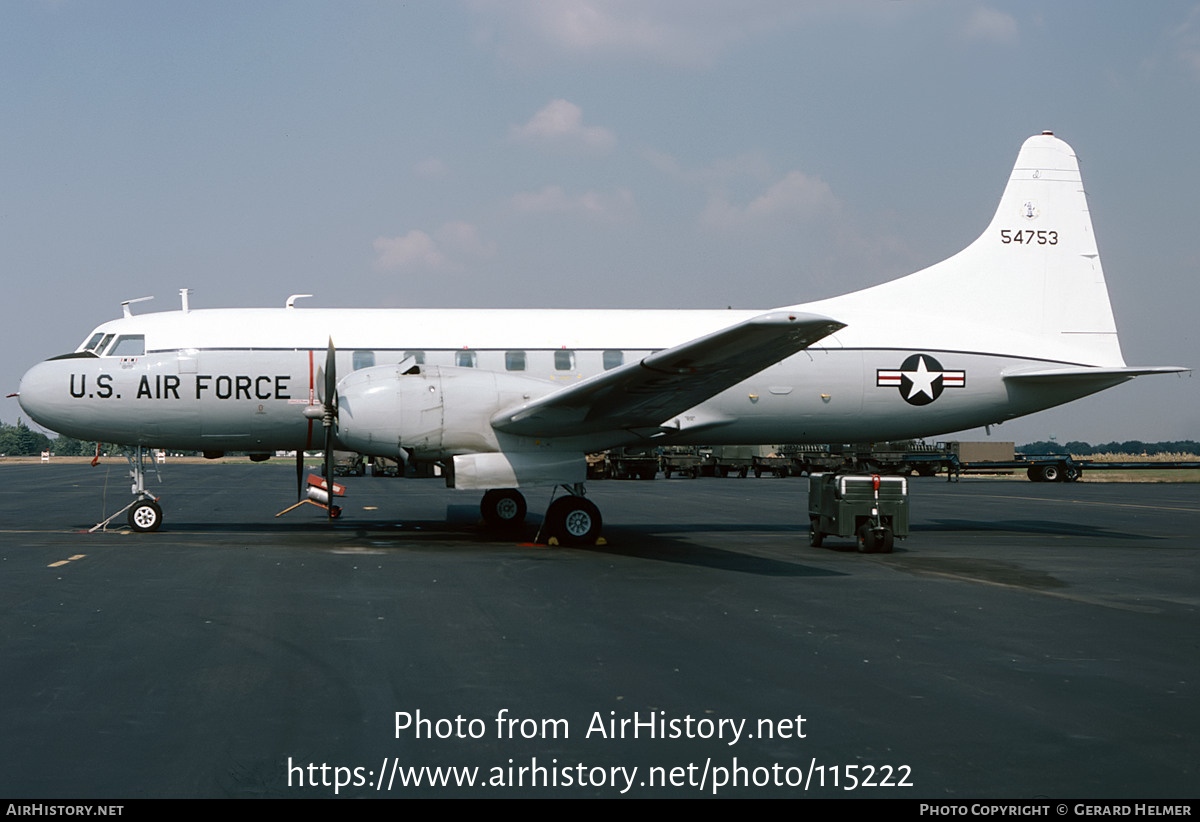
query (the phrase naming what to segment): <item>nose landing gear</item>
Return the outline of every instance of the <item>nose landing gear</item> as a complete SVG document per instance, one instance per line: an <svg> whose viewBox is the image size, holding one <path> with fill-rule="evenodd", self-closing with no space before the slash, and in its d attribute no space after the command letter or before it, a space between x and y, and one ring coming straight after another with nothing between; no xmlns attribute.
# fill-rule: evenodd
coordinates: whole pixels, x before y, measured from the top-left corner
<svg viewBox="0 0 1200 822"><path fill-rule="evenodd" d="M107 530L107 526L122 513L128 512L127 521L131 529L136 532L151 532L159 530L163 519L163 512L156 498L145 490L146 463L147 459L153 460L153 452L139 445L134 447L134 453L126 456L130 466L130 477L133 481L131 491L135 498L131 503L89 529L89 533L101 530ZM155 473L161 483L161 479L155 465Z"/></svg>

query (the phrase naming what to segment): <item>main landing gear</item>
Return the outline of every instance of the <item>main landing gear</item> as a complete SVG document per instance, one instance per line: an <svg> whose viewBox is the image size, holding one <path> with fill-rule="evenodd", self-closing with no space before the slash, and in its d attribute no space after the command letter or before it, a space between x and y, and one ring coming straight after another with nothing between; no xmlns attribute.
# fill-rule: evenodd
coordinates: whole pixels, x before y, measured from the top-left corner
<svg viewBox="0 0 1200 822"><path fill-rule="evenodd" d="M481 503L481 513L485 522L492 527L503 528L516 527L523 523L527 510L526 502L522 494L514 489L493 489L486 492Z"/></svg>
<svg viewBox="0 0 1200 822"><path fill-rule="evenodd" d="M585 497L582 483L564 487L569 494L554 499L547 509L538 537L539 541L548 541L552 538L562 545L578 546L595 544L599 537L602 525L602 518L598 507ZM486 492L481 503L481 514L487 524L494 527L511 528L519 526L525 518L527 507L523 495L515 489L494 489Z"/></svg>

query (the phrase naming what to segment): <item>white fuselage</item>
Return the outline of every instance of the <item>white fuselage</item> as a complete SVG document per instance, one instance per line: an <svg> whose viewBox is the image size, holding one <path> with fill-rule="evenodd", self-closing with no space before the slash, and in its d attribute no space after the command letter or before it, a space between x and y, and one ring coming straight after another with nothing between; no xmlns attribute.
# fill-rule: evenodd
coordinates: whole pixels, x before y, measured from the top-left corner
<svg viewBox="0 0 1200 822"><path fill-rule="evenodd" d="M502 443L486 423L505 404L553 392L615 367L750 318L762 312L638 310L215 309L139 315L104 323L91 335L115 335L98 356L78 354L36 365L21 382L21 404L35 420L61 433L86 439L180 449L266 451L322 447L321 423L304 410L321 402L323 369L328 341L334 341L340 380L362 368L392 365L408 358L448 373L496 373L520 391L473 398L470 409L454 407L450 434L427 459L471 451L518 450L533 443ZM966 350L949 342L962 337L949 321L915 323L901 339L888 342L885 328L841 314L848 327L682 414L663 442L718 444L724 443L855 442L930 435L997 422L1069 400L1098 389L1043 388L1015 390L1001 380L1005 371L1056 364L1078 365L1067 350L1039 355L1034 351ZM644 441L642 434L611 431L536 445L581 452ZM915 385L896 373L912 355L924 356L925 384ZM121 337L143 339L143 354L136 348L117 349ZM721 418L721 425L689 425L689 421ZM1010 348L1022 349L1020 337L1008 336Z"/></svg>

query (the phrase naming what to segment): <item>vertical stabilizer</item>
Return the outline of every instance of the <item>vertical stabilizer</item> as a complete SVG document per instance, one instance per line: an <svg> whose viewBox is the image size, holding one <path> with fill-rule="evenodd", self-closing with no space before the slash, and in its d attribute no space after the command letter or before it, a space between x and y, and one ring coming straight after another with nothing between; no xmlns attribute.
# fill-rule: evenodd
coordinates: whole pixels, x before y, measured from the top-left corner
<svg viewBox="0 0 1200 822"><path fill-rule="evenodd" d="M1124 364L1076 156L1068 144L1047 132L1025 140L997 210L986 231L963 251L940 263L896 281L808 306L844 320L838 309L857 311L883 305L912 314L938 315L979 329L979 339L994 338L997 332L1025 339L1056 357L1086 365L1120 366Z"/></svg>

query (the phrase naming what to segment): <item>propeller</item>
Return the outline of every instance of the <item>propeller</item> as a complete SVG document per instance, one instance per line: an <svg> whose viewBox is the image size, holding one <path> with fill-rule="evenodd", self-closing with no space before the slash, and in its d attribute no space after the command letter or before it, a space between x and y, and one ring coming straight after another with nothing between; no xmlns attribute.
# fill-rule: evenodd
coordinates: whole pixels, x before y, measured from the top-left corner
<svg viewBox="0 0 1200 822"><path fill-rule="evenodd" d="M296 475L298 494L298 500L305 500L305 456L304 447L297 448L296 459Z"/></svg>
<svg viewBox="0 0 1200 822"><path fill-rule="evenodd" d="M324 373L324 387L323 404L324 408L323 423L325 428L324 449L324 473L329 497L328 516L331 521L334 516L334 440L338 408L336 385L337 385L335 357L336 352L331 336L328 343Z"/></svg>

